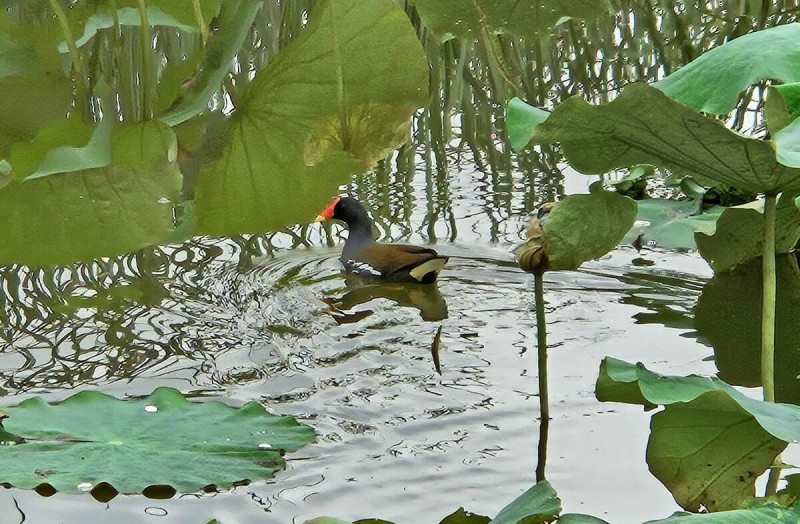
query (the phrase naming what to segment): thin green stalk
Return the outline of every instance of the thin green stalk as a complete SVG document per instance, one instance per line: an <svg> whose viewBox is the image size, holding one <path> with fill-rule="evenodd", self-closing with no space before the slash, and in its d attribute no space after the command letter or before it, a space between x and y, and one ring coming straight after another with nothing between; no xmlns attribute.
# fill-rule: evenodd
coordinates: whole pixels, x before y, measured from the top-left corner
<svg viewBox="0 0 800 524"><path fill-rule="evenodd" d="M774 374L775 309L776 299L775 233L775 222L777 195L767 195L765 200L764 225L762 247L762 282L763 280L761 339L761 372L764 400L768 402L775 402Z"/></svg>
<svg viewBox="0 0 800 524"><path fill-rule="evenodd" d="M80 53L77 47L76 41L70 27L66 14L58 0L49 0L49 3L56 15L64 35L66 43L68 47L74 75L78 79L82 74L82 62Z"/></svg>
<svg viewBox="0 0 800 524"><path fill-rule="evenodd" d="M138 8L142 26L141 39L142 37L142 66L141 75L142 97L142 121L149 120L152 116L152 91L153 86L152 77L152 35L147 13L147 9L145 0L137 0Z"/></svg>
<svg viewBox="0 0 800 524"><path fill-rule="evenodd" d="M196 22L197 22L200 32L203 46L205 46L209 37L209 29L204 19L201 5L199 0L192 0L192 5Z"/></svg>
<svg viewBox="0 0 800 524"><path fill-rule="evenodd" d="M538 458L536 470L536 477L537 483L545 479L548 434L550 417L549 412L549 399L547 373L547 337L545 313L544 306L543 273L535 273L535 300L537 327L538 373L540 410L540 436L538 448Z"/></svg>
<svg viewBox="0 0 800 524"><path fill-rule="evenodd" d="M764 224L762 243L762 337L761 372L764 400L768 402L775 402L774 370L776 287L775 245L775 233L777 194L768 194L765 199ZM767 498L776 493L781 471L780 466L781 460L780 455L775 458L771 467L767 483L766 492Z"/></svg>

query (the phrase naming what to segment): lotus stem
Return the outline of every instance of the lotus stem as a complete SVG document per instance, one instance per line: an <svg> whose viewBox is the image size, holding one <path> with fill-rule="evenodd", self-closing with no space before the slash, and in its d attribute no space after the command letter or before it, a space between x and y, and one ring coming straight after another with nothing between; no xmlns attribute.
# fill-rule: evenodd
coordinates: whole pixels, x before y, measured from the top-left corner
<svg viewBox="0 0 800 524"><path fill-rule="evenodd" d="M209 36L209 29L204 19L201 5L199 0L192 0L192 5L196 22L197 22L199 29L203 46L206 46Z"/></svg>
<svg viewBox="0 0 800 524"><path fill-rule="evenodd" d="M152 76L152 35L147 13L147 9L145 0L138 0L137 3L141 21L142 57L141 79L142 93L142 120L147 122L152 116L151 95L151 91L153 87Z"/></svg>
<svg viewBox="0 0 800 524"><path fill-rule="evenodd" d="M762 244L762 319L761 330L762 334L761 355L761 375L764 401L775 402L774 370L776 286L775 241L775 231L777 194L767 194L765 199L764 226Z"/></svg>
<svg viewBox="0 0 800 524"><path fill-rule="evenodd" d="M764 228L762 238L762 332L761 375L764 401L769 402L775 402L774 368L775 334L776 282L775 247L775 233L777 198L777 194L767 194L765 198L764 221ZM781 459L779 454L774 460L769 473L766 489L766 497L776 494L781 471L780 465Z"/></svg>
<svg viewBox="0 0 800 524"><path fill-rule="evenodd" d="M540 407L540 436L538 448L538 460L536 470L536 482L545 480L548 432L550 419L549 412L549 399L547 373L547 335L544 303L543 280L543 272L536 272L535 277L535 302L537 326L538 366L539 399Z"/></svg>
<svg viewBox="0 0 800 524"><path fill-rule="evenodd" d="M68 48L72 64L73 73L77 79L82 75L82 60L75 39L68 22L65 11L58 0L49 0L49 3L56 15L65 38L66 43Z"/></svg>

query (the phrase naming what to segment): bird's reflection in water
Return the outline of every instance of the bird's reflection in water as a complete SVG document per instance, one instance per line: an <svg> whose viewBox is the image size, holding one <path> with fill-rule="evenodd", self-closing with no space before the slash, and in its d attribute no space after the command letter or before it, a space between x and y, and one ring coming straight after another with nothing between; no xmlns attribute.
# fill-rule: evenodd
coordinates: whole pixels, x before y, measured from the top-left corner
<svg viewBox="0 0 800 524"><path fill-rule="evenodd" d="M420 312L421 318L426 321L438 321L447 318L448 314L446 301L439 291L436 283L430 284L386 283L351 275L347 275L345 283L349 291L339 298L329 297L321 299L330 306L328 312L338 324L345 324L354 323L373 314L373 310L351 311L355 307L375 299L382 298L395 302L400 306L417 308Z"/></svg>

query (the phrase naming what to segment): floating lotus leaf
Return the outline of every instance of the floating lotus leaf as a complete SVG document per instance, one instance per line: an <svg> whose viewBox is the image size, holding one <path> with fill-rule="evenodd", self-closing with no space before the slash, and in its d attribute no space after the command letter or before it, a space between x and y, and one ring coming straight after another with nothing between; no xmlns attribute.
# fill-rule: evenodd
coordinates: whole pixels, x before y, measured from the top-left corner
<svg viewBox="0 0 800 524"><path fill-rule="evenodd" d="M306 29L275 57L246 88L233 115L227 145L219 161L201 173L196 189L195 198L198 227L202 232L219 235L262 232L295 223L308 222L338 188L378 152L398 144L398 127L407 121L410 109L427 102L429 69L420 43L404 12L394 0L322 0L314 4ZM306 149L308 144L321 144L331 152L324 157ZM334 117L339 119L339 126L328 125ZM390 139L377 141L374 136ZM391 112L390 107L404 109Z"/></svg>
<svg viewBox="0 0 800 524"><path fill-rule="evenodd" d="M290 452L315 439L311 427L300 425L292 418L271 416L260 404L250 403L237 409L218 402L190 402L174 389L160 388L144 399L125 401L94 391L81 392L55 405L48 404L39 398L32 398L12 407L4 408L7 419L3 420L4 430L25 440L21 444L0 446L0 453L4 466L0 476L0 481L27 490L46 483L61 492L76 493L87 491L103 481L122 493L138 493L150 486L170 486L180 492L197 492L208 486L227 488L235 483L265 479L284 468L283 452Z"/></svg>
<svg viewBox="0 0 800 524"><path fill-rule="evenodd" d="M769 503L762 505L754 505L748 509L744 509L704 514L697 514L677 513L668 518L655 521L649 521L644 524L795 524L800 521L800 506L790 508L774 503Z"/></svg>
<svg viewBox="0 0 800 524"><path fill-rule="evenodd" d="M778 80L785 83L800 82L800 47L796 45L800 38L800 24L792 23L748 34L734 39L705 53L685 66L654 85L673 99L697 111L715 114L727 114L736 106L740 94L750 86L766 79Z"/></svg>
<svg viewBox="0 0 800 524"><path fill-rule="evenodd" d="M615 247L634 223L636 214L636 202L629 198L616 193L603 190L601 184L594 184L589 194L572 195L553 205L551 211L541 219L534 218L528 231L527 239L519 254L519 262L522 269L535 273L556 270L576 270L583 262L601 257L606 254Z"/></svg>
<svg viewBox="0 0 800 524"><path fill-rule="evenodd" d="M637 217L638 225L625 237L624 242L633 242L637 237L641 237L642 243L649 246L670 249L696 249L695 235L699 232L713 233L720 215L726 208L719 206L715 206L707 210L701 210L701 202L697 200L673 200L652 198L637 201Z"/></svg>
<svg viewBox="0 0 800 524"><path fill-rule="evenodd" d="M696 237L697 246L700 253L712 266L716 273L725 271L754 258L761 257L764 216L759 210L751 206L725 209L716 224L716 231L712 234L697 232ZM793 250L800 239L800 211L795 202L795 197L784 194L779 201L776 213L776 253L787 253Z"/></svg>
<svg viewBox="0 0 800 524"><path fill-rule="evenodd" d="M634 365L608 357L602 361L595 394L599 400L640 404L650 408L662 404L666 409L653 417L647 451L647 460L651 471L670 491L684 510L697 511L703 506L712 511L740 508L755 496L755 479L770 466L775 458L791 441L800 440L800 406L762 402L748 397L721 380L696 376L682 377L663 376L649 371L640 364Z"/></svg>
<svg viewBox="0 0 800 524"><path fill-rule="evenodd" d="M528 127L529 135L511 136L513 144L531 143L535 144L560 143L566 158L577 171L589 174L602 173L639 164L649 164L667 168L678 174L689 174L702 184L712 185L723 184L754 193L777 193L783 191L800 191L800 170L783 164L783 155L790 156L794 136L787 127L778 134L787 132L785 143L749 138L727 129L721 121L701 114L686 106L671 99L660 90L646 84L633 84L626 87L620 96L608 104L594 106L575 95L556 107L544 122ZM509 118L525 119L525 114L519 114L519 102L508 106ZM516 126L518 130L526 127Z"/></svg>

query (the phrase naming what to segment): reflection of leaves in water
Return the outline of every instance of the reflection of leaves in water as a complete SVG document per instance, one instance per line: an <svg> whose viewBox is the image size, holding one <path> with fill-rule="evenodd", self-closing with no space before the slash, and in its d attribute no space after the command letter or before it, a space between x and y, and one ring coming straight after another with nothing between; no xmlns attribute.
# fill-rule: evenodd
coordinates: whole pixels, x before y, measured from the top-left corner
<svg viewBox="0 0 800 524"><path fill-rule="evenodd" d="M693 329L693 309L705 280L695 275L661 273L654 271L629 271L620 278L633 287L620 302L637 306L648 311L636 313L634 317L639 324L660 324L670 327L689 331Z"/></svg>
<svg viewBox="0 0 800 524"><path fill-rule="evenodd" d="M0 271L0 372L4 386L10 390L28 391L68 384L72 386L133 378L145 372L159 374L173 370L185 359L204 362L216 354L241 345L243 338L279 336L287 322L281 315L273 315L276 325L263 328L252 326L244 333L237 329L236 317L244 317L251 308L260 308L264 289L252 287L244 276L224 264L229 244L197 241L175 248L145 250L132 255L65 268L32 270L19 266L7 266ZM249 319L255 324L258 317Z"/></svg>
<svg viewBox="0 0 800 524"><path fill-rule="evenodd" d="M732 384L753 387L760 385L761 333L760 329L761 311L761 259L755 259L736 268L716 275L704 288L696 308L696 327L700 335L713 346L720 378ZM800 323L796 322L800 315L800 271L795 255L778 256L776 261L777 279L775 358L776 401L800 404L800 382L796 379L800 371Z"/></svg>

